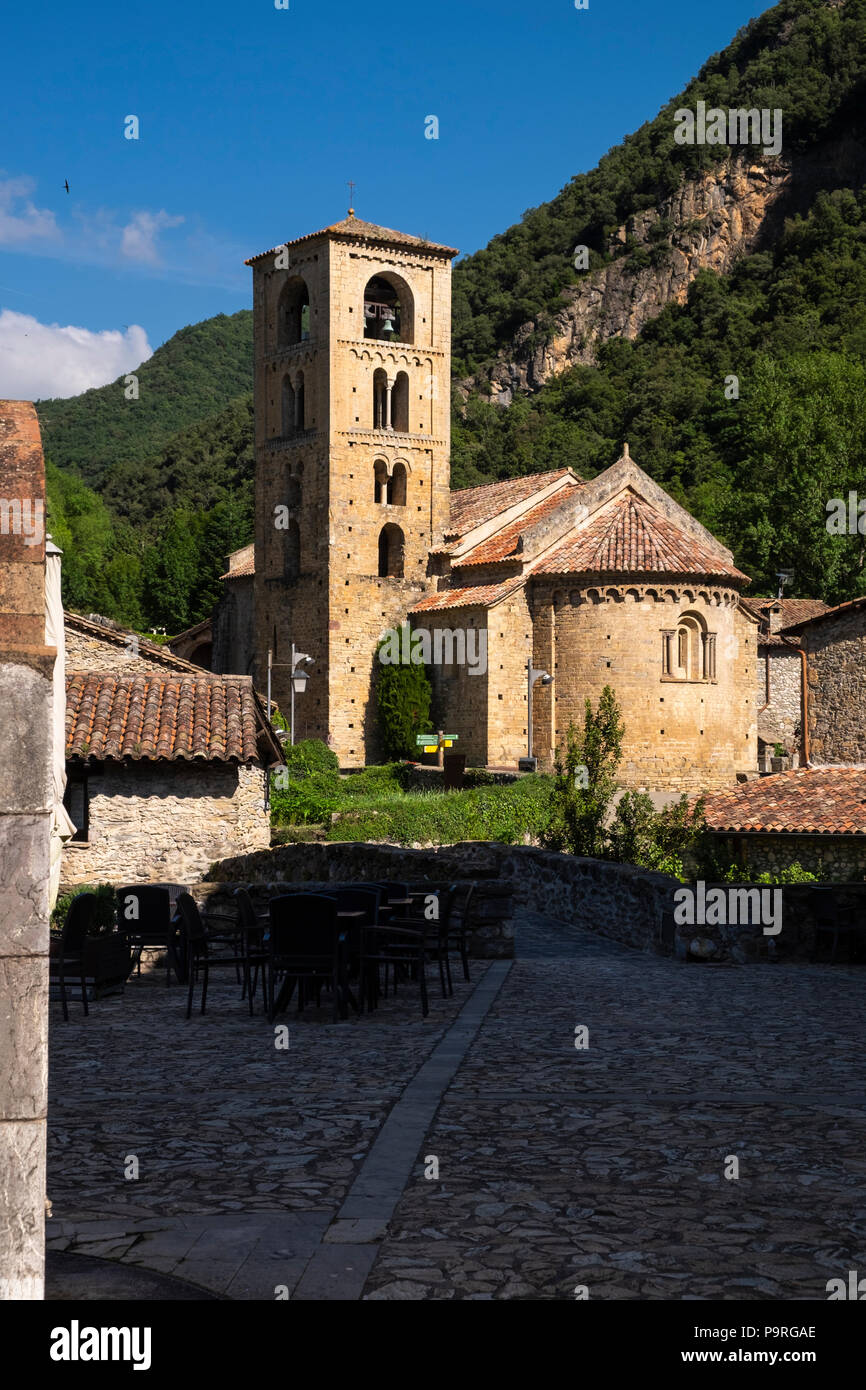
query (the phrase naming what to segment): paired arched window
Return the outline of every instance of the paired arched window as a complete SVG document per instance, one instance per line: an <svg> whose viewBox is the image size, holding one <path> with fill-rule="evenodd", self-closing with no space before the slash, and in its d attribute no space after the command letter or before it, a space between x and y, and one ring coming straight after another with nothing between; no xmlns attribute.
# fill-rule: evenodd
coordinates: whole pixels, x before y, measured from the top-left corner
<svg viewBox="0 0 866 1390"><path fill-rule="evenodd" d="M305 281L299 277L293 277L286 282L280 294L277 307L277 348L281 349L307 340L310 335L310 316L309 295Z"/></svg>
<svg viewBox="0 0 866 1390"><path fill-rule="evenodd" d="M373 377L373 429L395 431L405 433L409 432L409 377L405 371L398 372L395 378L390 379L384 368L376 368Z"/></svg>
<svg viewBox="0 0 866 1390"><path fill-rule="evenodd" d="M414 303L412 294L407 284L401 277L389 272L384 272L371 278L365 287L363 303L364 337L372 340L411 343L414 337Z"/></svg>
<svg viewBox="0 0 866 1390"><path fill-rule="evenodd" d="M374 463L374 499L376 504L403 506L407 505L407 495L408 477L406 465L401 462L395 464L390 475L386 461L379 459Z"/></svg>
<svg viewBox="0 0 866 1390"><path fill-rule="evenodd" d="M402 530L393 523L388 523L382 529L379 536L378 549L378 577L404 577L404 536Z"/></svg>
<svg viewBox="0 0 866 1390"><path fill-rule="evenodd" d="M698 614L687 613L681 616L676 628L662 630L662 676L687 681L714 681L716 677L716 634L708 632L704 619Z"/></svg>

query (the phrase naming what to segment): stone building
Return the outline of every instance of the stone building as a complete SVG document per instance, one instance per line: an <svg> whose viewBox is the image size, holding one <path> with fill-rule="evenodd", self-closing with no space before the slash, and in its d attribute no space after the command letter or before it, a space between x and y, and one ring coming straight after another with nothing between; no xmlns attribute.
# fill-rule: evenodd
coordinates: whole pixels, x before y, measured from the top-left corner
<svg viewBox="0 0 866 1390"><path fill-rule="evenodd" d="M747 864L754 875L766 872L777 873L797 864L822 878L837 882L862 881L866 874L866 766L852 767L802 767L709 795L705 808L707 824L728 862Z"/></svg>
<svg viewBox="0 0 866 1390"><path fill-rule="evenodd" d="M757 676L758 769L770 772L770 759L778 744L796 766L805 761L803 743L804 657L795 628L790 631L788 626L823 612L828 607L822 600L793 598L748 599L747 607L754 612L759 621Z"/></svg>
<svg viewBox="0 0 866 1390"><path fill-rule="evenodd" d="M214 671L235 674L249 674L253 668L255 635L254 630L254 545L250 544L228 555L228 569L220 578L224 583L223 592L213 615L213 638L212 659Z"/></svg>
<svg viewBox="0 0 866 1390"><path fill-rule="evenodd" d="M235 606L235 651L215 634L215 669L245 659L242 585L253 579L252 672L259 689L272 651L276 700L287 705L293 647L314 657L308 690L296 703L297 736L328 739L344 767L361 765L378 757L374 691L379 637L409 621L435 642L433 675L439 713L471 762L514 767L528 751L527 659L555 678L533 688L534 754L547 767L570 722L610 683L621 703L627 732L622 773L625 784L666 792L723 786L756 769L756 616L739 598L748 578L734 567L731 553L647 476L627 454L588 483L566 468L453 493L449 492L450 280L452 249L358 220L352 212L343 222L253 257L256 444L256 513L254 555L233 565L223 578Z"/></svg>
<svg viewBox="0 0 866 1390"><path fill-rule="evenodd" d="M216 676L104 618L63 613L67 677L67 781L65 805L78 833L64 846L61 872L62 888L104 881L192 881L224 854L268 847L270 834L265 768L282 761L282 752L249 676Z"/></svg>
<svg viewBox="0 0 866 1390"><path fill-rule="evenodd" d="M806 725L808 732L807 757L812 764L866 764L866 596L806 616L786 627L784 636L795 638L804 651L807 671L806 704Z"/></svg>
<svg viewBox="0 0 866 1390"><path fill-rule="evenodd" d="M269 847L266 768L283 758L249 678L178 674L154 671L123 674L71 671L67 672L67 810L78 831L64 848L62 888L101 882L192 882L224 855Z"/></svg>

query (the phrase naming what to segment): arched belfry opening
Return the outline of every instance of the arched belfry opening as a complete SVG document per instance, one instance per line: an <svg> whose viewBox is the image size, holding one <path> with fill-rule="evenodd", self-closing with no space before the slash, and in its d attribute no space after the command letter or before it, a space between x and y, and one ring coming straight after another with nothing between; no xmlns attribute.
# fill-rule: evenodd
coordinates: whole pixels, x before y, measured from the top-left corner
<svg viewBox="0 0 866 1390"><path fill-rule="evenodd" d="M388 495L390 484L387 463L383 460L376 460L374 464L374 500L377 505L384 504L389 500Z"/></svg>
<svg viewBox="0 0 866 1390"><path fill-rule="evenodd" d="M277 345L279 349L288 347L307 340L310 336L310 307L309 294L305 281L300 277L293 277L286 282L280 294L277 307Z"/></svg>
<svg viewBox="0 0 866 1390"><path fill-rule="evenodd" d="M404 535L400 527L392 523L388 523L382 529L379 536L378 547L378 577L397 577L402 578L404 574Z"/></svg>
<svg viewBox="0 0 866 1390"><path fill-rule="evenodd" d="M371 278L365 287L363 300L364 334L365 339L392 342L410 343L414 341L414 300L410 288L401 277L389 272L384 272Z"/></svg>

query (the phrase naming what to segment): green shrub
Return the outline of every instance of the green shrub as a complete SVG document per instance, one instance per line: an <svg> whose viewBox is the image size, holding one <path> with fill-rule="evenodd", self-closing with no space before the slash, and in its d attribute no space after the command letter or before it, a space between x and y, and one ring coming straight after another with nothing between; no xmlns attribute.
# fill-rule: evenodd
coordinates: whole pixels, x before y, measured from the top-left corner
<svg viewBox="0 0 866 1390"><path fill-rule="evenodd" d="M431 726L430 713L432 688L424 666L419 663L400 664L392 663L386 664L377 661L376 697L379 725L385 756L390 759L415 757L417 752L416 735L430 731Z"/></svg>
<svg viewBox="0 0 866 1390"><path fill-rule="evenodd" d="M284 749L285 763L291 774L296 775L324 774L329 772L336 773L339 768L339 762L337 756L324 741L317 739L306 739L291 745L286 745Z"/></svg>
<svg viewBox="0 0 866 1390"><path fill-rule="evenodd" d="M83 886L69 893L59 897L51 914L50 924L51 930L59 932L62 928L67 913L72 901L83 893L90 893L95 895L99 901L88 935L93 936L103 935L114 930L116 923L116 889L109 882L94 886Z"/></svg>

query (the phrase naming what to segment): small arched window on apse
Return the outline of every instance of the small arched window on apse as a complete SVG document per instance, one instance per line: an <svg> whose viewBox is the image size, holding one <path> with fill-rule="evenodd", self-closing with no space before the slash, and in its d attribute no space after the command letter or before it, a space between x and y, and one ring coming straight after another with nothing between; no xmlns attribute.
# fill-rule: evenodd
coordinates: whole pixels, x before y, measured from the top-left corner
<svg viewBox="0 0 866 1390"><path fill-rule="evenodd" d="M398 432L409 433L409 376L404 370L397 373L392 392L391 420L393 429Z"/></svg>
<svg viewBox="0 0 866 1390"><path fill-rule="evenodd" d="M299 372L296 377L295 390L295 432L302 432L305 428L305 391L304 376L303 372Z"/></svg>
<svg viewBox="0 0 866 1390"><path fill-rule="evenodd" d="M382 529L379 536L378 547L378 577L397 577L402 578L404 574L404 536L402 530L393 523L388 523Z"/></svg>
<svg viewBox="0 0 866 1390"><path fill-rule="evenodd" d="M305 281L299 277L293 277L285 283L279 297L277 307L277 349L287 348L310 338L310 315L309 294Z"/></svg>
<svg viewBox="0 0 866 1390"><path fill-rule="evenodd" d="M399 276L390 272L383 272L369 279L364 291L363 304L364 338L386 342L412 343L414 339L414 299L407 283Z"/></svg>
<svg viewBox="0 0 866 1390"><path fill-rule="evenodd" d="M407 470L405 464L397 461L393 467L389 491L389 501L392 505L405 506L407 502Z"/></svg>
<svg viewBox="0 0 866 1390"><path fill-rule="evenodd" d="M716 635L707 631L706 623L701 615L694 613L685 613L678 619L677 628L662 630L662 674L670 678L688 681L716 680Z"/></svg>
<svg viewBox="0 0 866 1390"><path fill-rule="evenodd" d="M388 494L389 482L387 466L385 460L376 460L374 464L374 499L376 504L385 504L388 500Z"/></svg>

